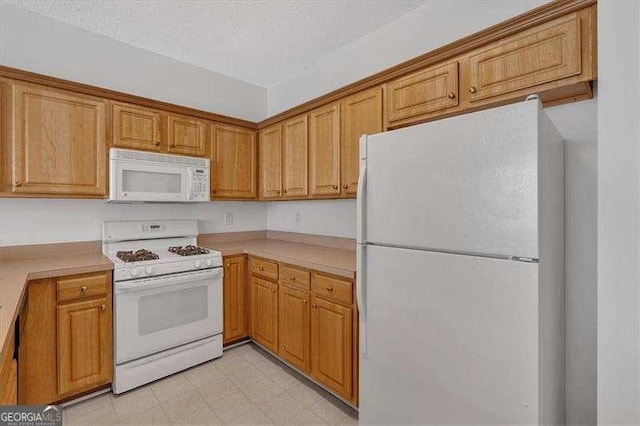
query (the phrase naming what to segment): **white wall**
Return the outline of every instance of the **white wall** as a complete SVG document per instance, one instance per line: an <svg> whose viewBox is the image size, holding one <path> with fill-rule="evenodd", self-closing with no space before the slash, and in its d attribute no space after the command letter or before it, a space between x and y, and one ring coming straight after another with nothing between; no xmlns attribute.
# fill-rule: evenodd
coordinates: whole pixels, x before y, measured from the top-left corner
<svg viewBox="0 0 640 426"><path fill-rule="evenodd" d="M318 200L300 201L272 202L268 203L266 219L267 229L272 230L325 235L350 238L356 238L356 223L355 200ZM299 222L295 219L299 215Z"/></svg>
<svg viewBox="0 0 640 426"><path fill-rule="evenodd" d="M640 424L640 123L640 2L608 2L600 1L598 7L599 98L598 103L598 362L598 420L600 424Z"/></svg>
<svg viewBox="0 0 640 426"><path fill-rule="evenodd" d="M196 204L109 204L102 200L38 199L12 199L2 198L0 202L0 246L76 241L101 240L101 225L103 221L112 220L197 219L200 233L232 232L258 230L264 230L266 226L266 203L246 202L218 201ZM225 213L233 213L233 225L226 225Z"/></svg>
<svg viewBox="0 0 640 426"><path fill-rule="evenodd" d="M3 2L0 6L0 63L4 65L159 100L254 121L266 118L266 89L236 79L138 48L26 10Z"/></svg>
<svg viewBox="0 0 640 426"><path fill-rule="evenodd" d="M306 69L289 79L268 89L268 114L272 115L377 72L422 54L543 4L544 0L505 1L501 0L460 0L454 1L432 0L398 19L363 37L319 59L313 67Z"/></svg>
<svg viewBox="0 0 640 426"><path fill-rule="evenodd" d="M596 149L597 99L547 109L548 114L566 140L566 357L566 411L568 424L587 425L596 423L596 384L597 362L596 315L596 240L597 180ZM317 64L289 80L268 89L268 112L273 114L445 44L545 3L541 1L503 2L455 2L433 1L368 35L318 60ZM355 238L356 216L354 199L336 202L316 201L280 203L270 203L267 210L267 228L296 232L317 233ZM300 224L296 225L295 216L300 211Z"/></svg>

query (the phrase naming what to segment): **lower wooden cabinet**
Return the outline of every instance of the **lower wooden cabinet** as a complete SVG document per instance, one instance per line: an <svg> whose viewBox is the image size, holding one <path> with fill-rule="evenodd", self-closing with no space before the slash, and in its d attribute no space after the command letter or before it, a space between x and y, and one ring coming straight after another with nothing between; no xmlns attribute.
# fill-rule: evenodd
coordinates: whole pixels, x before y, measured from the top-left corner
<svg viewBox="0 0 640 426"><path fill-rule="evenodd" d="M357 347L358 335L356 315L354 284L351 280L290 265L276 263L266 259L251 257L251 308L249 314L251 318L251 338L260 345L351 403L357 406Z"/></svg>
<svg viewBox="0 0 640 426"><path fill-rule="evenodd" d="M58 365L58 395L63 395L82 391L95 385L110 382L113 367L112 358L112 325L111 303L105 296L92 300L78 301L58 306L57 320L58 324L57 343Z"/></svg>
<svg viewBox="0 0 640 426"><path fill-rule="evenodd" d="M276 283L252 276L251 281L251 338L276 354L278 350L278 284Z"/></svg>
<svg viewBox="0 0 640 426"><path fill-rule="evenodd" d="M245 254L237 256L230 256L223 259L224 269L223 292L224 309L223 343L226 344L242 339L248 336L247 310L247 263Z"/></svg>
<svg viewBox="0 0 640 426"><path fill-rule="evenodd" d="M311 370L313 377L349 400L353 397L353 358L354 354L353 317L353 308L326 301L314 295L312 299L311 330Z"/></svg>
<svg viewBox="0 0 640 426"><path fill-rule="evenodd" d="M31 281L28 285L26 305L20 315L22 333L20 339L18 373L18 404L47 404L69 399L107 385L111 382L113 369L113 336L111 271ZM75 293L73 286L79 287Z"/></svg>
<svg viewBox="0 0 640 426"><path fill-rule="evenodd" d="M295 289L280 284L279 303L279 322L280 326L279 335L279 355L293 365L304 371L310 372L310 313L309 292Z"/></svg>
<svg viewBox="0 0 640 426"><path fill-rule="evenodd" d="M17 404L17 362L14 357L15 349L15 342L14 329L12 326L6 338L6 346L0 360L0 405L13 405Z"/></svg>

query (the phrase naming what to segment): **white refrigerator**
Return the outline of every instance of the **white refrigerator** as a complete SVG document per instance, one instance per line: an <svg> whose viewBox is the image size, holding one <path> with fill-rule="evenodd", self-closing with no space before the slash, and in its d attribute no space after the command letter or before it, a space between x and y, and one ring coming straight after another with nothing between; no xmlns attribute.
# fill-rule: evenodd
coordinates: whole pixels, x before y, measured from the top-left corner
<svg viewBox="0 0 640 426"><path fill-rule="evenodd" d="M535 97L524 102L360 138L361 167L358 191L358 250L357 291L360 320L359 400L360 424L563 424L564 418L564 142Z"/></svg>

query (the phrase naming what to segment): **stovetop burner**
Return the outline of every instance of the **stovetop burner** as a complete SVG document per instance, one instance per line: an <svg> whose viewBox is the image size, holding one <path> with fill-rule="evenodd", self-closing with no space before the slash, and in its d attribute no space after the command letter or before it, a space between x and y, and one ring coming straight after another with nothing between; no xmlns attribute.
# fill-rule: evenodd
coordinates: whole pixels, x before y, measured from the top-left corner
<svg viewBox="0 0 640 426"><path fill-rule="evenodd" d="M196 255L209 254L209 250L205 248L192 245L188 245L186 246L177 246L169 247L169 251L173 253L177 254L181 256L191 256Z"/></svg>
<svg viewBox="0 0 640 426"><path fill-rule="evenodd" d="M116 254L117 257L125 262L132 262L152 260L159 259L159 256L157 254L145 249L140 249L135 251L118 251Z"/></svg>

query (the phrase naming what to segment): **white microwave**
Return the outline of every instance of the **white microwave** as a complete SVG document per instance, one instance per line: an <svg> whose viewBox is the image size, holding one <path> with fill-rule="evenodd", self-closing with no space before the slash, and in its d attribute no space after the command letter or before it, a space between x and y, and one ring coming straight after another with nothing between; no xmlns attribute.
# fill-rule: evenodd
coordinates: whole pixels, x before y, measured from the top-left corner
<svg viewBox="0 0 640 426"><path fill-rule="evenodd" d="M109 202L199 202L210 201L210 160L201 158L163 154L112 148L109 156L110 188Z"/></svg>

